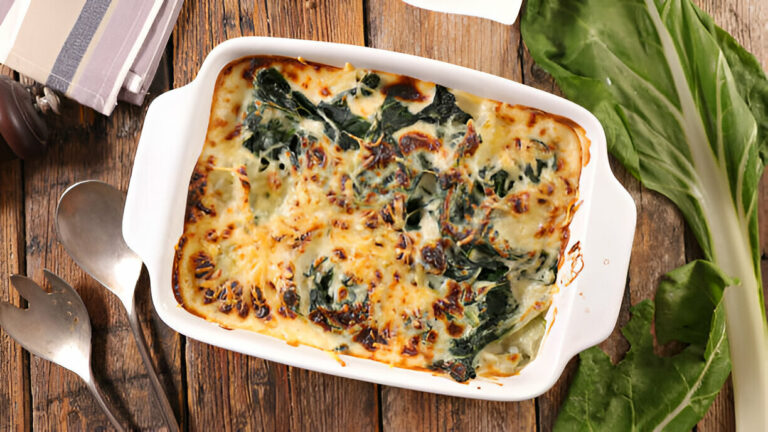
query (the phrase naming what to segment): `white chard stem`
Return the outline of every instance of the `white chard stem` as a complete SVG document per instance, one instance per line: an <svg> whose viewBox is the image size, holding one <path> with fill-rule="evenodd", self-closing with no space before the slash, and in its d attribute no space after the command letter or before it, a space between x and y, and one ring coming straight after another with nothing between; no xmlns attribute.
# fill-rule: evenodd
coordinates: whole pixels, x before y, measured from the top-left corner
<svg viewBox="0 0 768 432"><path fill-rule="evenodd" d="M683 125L696 173L694 185L698 186L697 194L710 231L713 260L726 275L739 280L739 284L727 288L724 294L724 302L726 314L726 329L730 347L737 431L768 431L768 327L761 297L762 287L753 264L752 250L748 231L750 215L740 202L736 203L732 197L724 162L717 158L710 144L673 41L660 16L653 0L645 1L661 40L679 98L683 117ZM720 52L721 58L711 60L718 62L724 61ZM743 172L739 174L740 185L743 180Z"/></svg>

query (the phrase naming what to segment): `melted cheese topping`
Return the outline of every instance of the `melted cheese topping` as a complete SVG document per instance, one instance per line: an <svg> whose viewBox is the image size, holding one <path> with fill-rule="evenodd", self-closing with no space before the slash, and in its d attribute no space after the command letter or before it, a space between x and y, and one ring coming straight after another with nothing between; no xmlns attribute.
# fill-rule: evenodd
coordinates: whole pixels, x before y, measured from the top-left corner
<svg viewBox="0 0 768 432"><path fill-rule="evenodd" d="M515 373L534 357L545 329L543 315L550 304L574 206L577 201L579 174L589 146L582 129L571 121L530 108L505 104L402 76L347 67L343 69L277 57L250 57L233 62L219 73L205 145L191 180L184 232L177 247L173 273L176 298L186 310L228 328L241 328L331 351L377 360L401 367L445 372L460 382L478 376L507 376Z"/></svg>

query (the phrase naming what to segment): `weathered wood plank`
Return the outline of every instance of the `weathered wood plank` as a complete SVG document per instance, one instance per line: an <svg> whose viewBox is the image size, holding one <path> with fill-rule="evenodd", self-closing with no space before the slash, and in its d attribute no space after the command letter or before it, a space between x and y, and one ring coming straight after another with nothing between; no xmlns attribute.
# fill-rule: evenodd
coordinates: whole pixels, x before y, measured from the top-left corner
<svg viewBox="0 0 768 432"><path fill-rule="evenodd" d="M643 239L641 233L641 225L647 227L653 219L645 218L638 218L638 229L635 236L632 260L623 302L617 324L611 336L599 346L617 362L628 348L628 344L620 332L620 328L628 321L632 293L643 290L645 286L652 286L661 274L657 271L653 274L646 274L641 266L643 259L634 258L637 250L642 255L647 255L646 251L660 241L657 237ZM549 391L537 398L539 431L548 431L552 429L561 405L567 395L569 387L577 368L578 362L576 357L569 362L558 381ZM533 61L526 47L521 41L521 49L524 84L562 96L553 79ZM611 157L611 164L614 174L627 189L638 206L638 213L643 208L650 208L653 214L653 203L664 198L646 191L648 204L643 205L641 185L617 162ZM672 225L680 229L679 216L672 215ZM678 254L682 254L682 238L680 244L674 245ZM663 223L669 224L668 215Z"/></svg>
<svg viewBox="0 0 768 432"><path fill-rule="evenodd" d="M436 13L411 7L398 0L383 0L367 2L368 38L370 46L432 58L488 72L518 81L522 78L521 65L518 60L519 29L517 25L510 27L475 18ZM383 428L389 430L536 430L536 419L534 402L504 403L460 399L387 387L382 387L382 406Z"/></svg>
<svg viewBox="0 0 768 432"><path fill-rule="evenodd" d="M109 119L68 101L64 101L62 115L51 120L53 133L48 154L41 160L25 162L24 169L27 274L40 283L44 282L41 270L49 268L71 283L82 296L91 316L94 349L92 357L94 372L106 395L118 410L118 417L124 425L145 430L156 430L163 426L159 411L155 407L148 380L124 312L118 300L77 267L56 240L54 224L55 207L59 196L68 185L78 180L99 179L126 190L139 133L146 109L121 105ZM30 371L34 430L95 430L109 427L108 421L81 381L73 374L38 358L32 358ZM180 413L180 338L159 321L146 299L148 280L144 277L139 285L139 304L144 330L172 403Z"/></svg>
<svg viewBox="0 0 768 432"><path fill-rule="evenodd" d="M399 0L377 0L367 2L367 12L368 40L371 47L418 55L488 72L517 81L521 81L521 66L518 61L519 25L509 26L477 18L438 13L412 7Z"/></svg>
<svg viewBox="0 0 768 432"><path fill-rule="evenodd" d="M116 301L74 266L54 240L52 217L58 195L72 180L97 177L126 188L142 112L119 110L111 120L69 105L60 120L54 141L55 150L41 162L0 164L0 299L19 302L17 294L7 285L7 275L26 270L37 280L42 282L41 269L46 265L61 273L83 294L94 321L96 375L114 380L104 391L122 406L122 419L146 430L159 427L151 408L137 353ZM374 386L289 368L189 341L185 351L190 403L189 423L192 429L339 429L341 425L360 424L362 429L376 429L378 412ZM219 42L233 36L255 34L363 43L362 2L257 0L251 3L228 0L221 2L186 2L174 39L174 87L192 80L206 53ZM517 59L517 27L510 28L482 21L415 10L395 0L367 1L368 37L373 46L418 54L488 71L555 92L552 82L525 57L522 69ZM47 430L90 430L107 424L83 386L69 373L35 359L24 366L24 353L0 331L0 382L11 384L0 387L0 430L30 428L32 413L24 410L24 385L27 368L31 366L35 429ZM534 429L537 418L530 404L501 404L455 399L383 387L381 401L384 427L392 430L461 429ZM627 297L619 324L626 322L628 305L652 295L659 275L675 266L694 247L684 244L678 216L669 202L643 189L615 163L614 170L636 200L640 214L657 211L666 228L659 229L655 217L640 217ZM709 12L768 68L768 34L763 26L768 19L768 3L747 0L725 3L714 0L696 0L700 6ZM152 316L143 320L154 352L163 352L157 359L168 387L180 388L179 338ZM732 397L728 383L698 428L703 430L733 430ZM568 368L559 384L537 400L541 430L549 430L564 397L573 365ZM146 277L140 282L139 301L144 318L150 316ZM616 333L602 346L615 355L626 349L626 344ZM768 215L768 176L763 177L759 215ZM768 218L760 219L763 256L768 255ZM664 257L647 256L655 248L671 248ZM116 352L136 360L130 365L112 356ZM672 238L661 238L658 233L677 232ZM768 260L763 260L763 272L768 271ZM133 407L140 400L147 407Z"/></svg>
<svg viewBox="0 0 768 432"><path fill-rule="evenodd" d="M22 272L24 266L23 231L24 233L22 166L20 161L0 162L0 258L0 300L19 306L22 302L17 292L9 283L9 276ZM28 431L31 427L30 397L28 392L29 380L29 355L4 331L0 329L0 384L0 413L0 430Z"/></svg>
<svg viewBox="0 0 768 432"><path fill-rule="evenodd" d="M382 413L384 431L411 431L415 432L448 431L536 431L536 415L533 401L514 403L492 402L443 396L388 387L382 387Z"/></svg>
<svg viewBox="0 0 768 432"><path fill-rule="evenodd" d="M189 385L189 421L191 430L301 430L310 427L326 430L346 429L351 425L360 430L374 430L379 421L374 414L377 406L375 385L368 384L296 369L219 349L188 339L186 349L187 377ZM253 3L232 0L221 3L186 2L174 35L175 59L174 86L179 86L192 80L206 54L217 44L232 37L254 35L311 39L356 44L364 44L362 2L337 0L320 2L261 0Z"/></svg>
<svg viewBox="0 0 768 432"><path fill-rule="evenodd" d="M379 402L377 396L377 389L375 385L318 373L296 368L289 368L290 383L291 413L289 430L296 431L302 430L335 431L345 430L366 431L378 431L379 419Z"/></svg>
<svg viewBox="0 0 768 432"><path fill-rule="evenodd" d="M185 354L189 423L190 430L278 430L287 428L290 403L288 396L289 383L285 367L210 346L187 338ZM254 34L268 34L267 15L263 2L259 2L250 10L238 1L228 1L221 4L214 2L186 2L173 35L174 55L173 87L179 87L192 80L209 51L216 45L232 37Z"/></svg>
<svg viewBox="0 0 768 432"><path fill-rule="evenodd" d="M378 429L378 391L375 385L288 367L291 396L291 430L313 429L322 430L343 430L351 428L361 431L372 431ZM318 40L359 45L364 45L365 41L363 3L361 0L331 0L317 1L295 0L290 1L278 0L265 0L268 15L270 36Z"/></svg>
<svg viewBox="0 0 768 432"><path fill-rule="evenodd" d="M287 429L290 404L288 397L289 384L285 367L210 346L187 338L184 356L186 365L189 430L276 430ZM207 54L215 45L229 38L252 34L268 34L266 10L262 2L255 2L255 8L250 10L238 1L227 1L220 4L213 2L185 2L176 28L173 35L174 57L173 86L180 87L193 79Z"/></svg>
<svg viewBox="0 0 768 432"><path fill-rule="evenodd" d="M768 32L765 26L768 21L768 4L764 1L741 0L730 2L723 2L715 0L698 0L696 3L713 17L716 23L737 39L746 49L754 54L762 65L764 69L768 68ZM729 378L722 390L718 395L708 412L698 425L698 430L702 432L715 431L736 431L735 425L732 382ZM766 258L766 249L768 245L768 175L764 175L761 184L759 213L763 262L763 278L764 292L768 295L768 268Z"/></svg>
<svg viewBox="0 0 768 432"><path fill-rule="evenodd" d="M264 0L268 14L270 36L292 38L317 40L360 45L365 43L365 35L363 13L363 2L358 0L324 0L320 1L312 0Z"/></svg>
<svg viewBox="0 0 768 432"><path fill-rule="evenodd" d="M612 335L601 347L609 353L616 362L629 346L617 330L629 319L628 306L647 298L652 298L661 276L697 254L698 248L695 242L685 242L685 227L682 217L673 204L663 197L640 186L619 164L612 161L614 173L630 192L638 206L638 221L629 274L628 291L616 329ZM755 6L755 2L743 1L725 4L717 1L696 2L714 16L716 21L739 40L756 55L763 65L768 64L768 38L761 27L766 20L768 5L762 4ZM730 378L707 414L698 426L698 430L734 430L732 389ZM560 405L567 392L574 366L573 361L554 388L538 399L541 430L550 430L555 419ZM557 88L537 67L531 66L529 74L525 74L525 83L550 91ZM768 176L764 176L762 184L760 215L768 215L768 191ZM762 217L761 224L761 242L764 252L768 241L768 222ZM526 51L526 63L530 61Z"/></svg>

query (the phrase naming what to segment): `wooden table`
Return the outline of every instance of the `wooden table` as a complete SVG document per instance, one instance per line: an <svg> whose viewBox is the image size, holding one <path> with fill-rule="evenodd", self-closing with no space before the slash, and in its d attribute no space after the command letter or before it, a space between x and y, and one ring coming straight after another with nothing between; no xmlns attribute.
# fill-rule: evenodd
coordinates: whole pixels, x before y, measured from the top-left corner
<svg viewBox="0 0 768 432"><path fill-rule="evenodd" d="M515 403L495 403L446 397L332 377L240 355L182 337L165 326L154 313L148 293L148 278L143 274L138 294L144 329L173 406L185 429L205 431L232 430L550 430L574 372L573 360L556 386L538 399ZM8 275L22 272L43 283L42 269L51 269L73 284L83 297L92 317L94 332L94 368L123 423L145 431L163 428L120 303L77 267L56 241L53 219L57 199L68 184L85 179L101 179L126 190L146 108L121 105L109 119L69 102L55 124L52 147L43 160L0 164L0 299L22 305L23 301L8 283ZM535 66L520 39L519 24L510 27L478 19L433 13L409 7L399 0L261 0L254 2L231 0L187 0L167 50L171 66L156 79L155 93L191 82L207 53L218 43L237 36L262 35L323 40L369 46L420 55L482 70L550 91L557 91L548 75ZM108 421L76 375L28 354L0 330L0 430L109 430ZM661 275L697 255L696 243L676 209L666 199L643 188L616 163L613 169L637 202L639 217L621 324L628 320L628 306L651 296ZM768 3L764 0L696 0L701 7L715 16L717 22L732 34L768 68ZM698 427L700 431L734 430L732 394L730 380ZM763 270L768 281L768 175L761 190ZM616 332L603 346L617 356L627 345Z"/></svg>

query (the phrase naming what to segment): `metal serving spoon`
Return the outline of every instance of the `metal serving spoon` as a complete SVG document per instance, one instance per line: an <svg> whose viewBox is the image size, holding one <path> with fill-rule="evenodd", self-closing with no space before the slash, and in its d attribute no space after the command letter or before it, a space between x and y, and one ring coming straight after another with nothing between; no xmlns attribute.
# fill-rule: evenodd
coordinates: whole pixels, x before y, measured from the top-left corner
<svg viewBox="0 0 768 432"><path fill-rule="evenodd" d="M119 432L124 430L98 389L91 367L91 325L87 309L78 293L68 284L52 272L45 270L45 275L51 286L51 293L47 292L31 279L18 275L11 276L11 283L28 302L28 309L20 309L6 302L0 302L0 326L23 347L35 355L59 365L75 373L82 378L112 424Z"/></svg>
<svg viewBox="0 0 768 432"><path fill-rule="evenodd" d="M153 366L148 351L147 344L140 326L134 298L135 287L142 267L142 260L126 245L122 232L122 219L125 200L124 194L108 184L97 181L84 181L70 186L60 198L57 209L56 226L59 240L74 261L90 275L119 298L125 308L141 357L149 376L152 388L166 424L172 432L177 432L179 428L173 411Z"/></svg>

